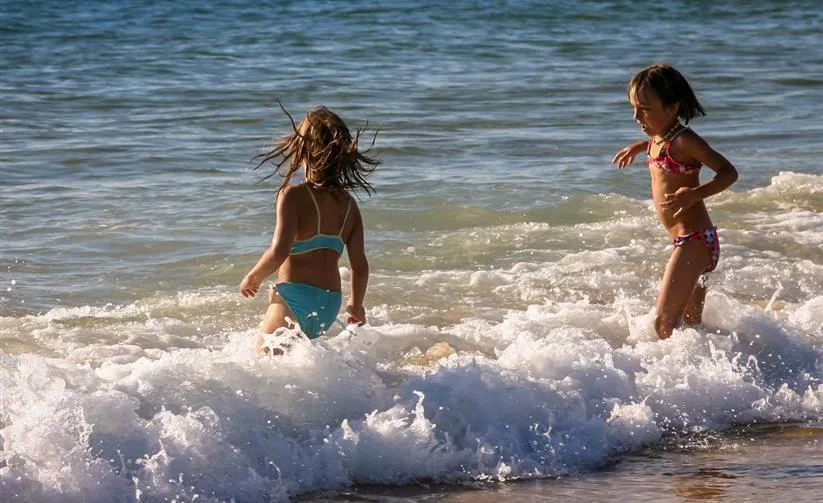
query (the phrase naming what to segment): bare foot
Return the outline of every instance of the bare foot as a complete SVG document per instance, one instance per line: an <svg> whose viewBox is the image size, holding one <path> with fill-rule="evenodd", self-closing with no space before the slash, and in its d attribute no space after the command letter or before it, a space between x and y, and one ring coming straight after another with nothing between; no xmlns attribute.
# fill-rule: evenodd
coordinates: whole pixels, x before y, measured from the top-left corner
<svg viewBox="0 0 823 503"><path fill-rule="evenodd" d="M257 353L261 355L272 356L280 356L286 353L280 348L270 348L266 346L259 346L256 350Z"/></svg>
<svg viewBox="0 0 823 503"><path fill-rule="evenodd" d="M293 335L281 336L270 334L258 334L256 345L256 350L258 354L274 356L280 356L291 350L295 341L296 343L299 338ZM267 341L267 335L272 338Z"/></svg>

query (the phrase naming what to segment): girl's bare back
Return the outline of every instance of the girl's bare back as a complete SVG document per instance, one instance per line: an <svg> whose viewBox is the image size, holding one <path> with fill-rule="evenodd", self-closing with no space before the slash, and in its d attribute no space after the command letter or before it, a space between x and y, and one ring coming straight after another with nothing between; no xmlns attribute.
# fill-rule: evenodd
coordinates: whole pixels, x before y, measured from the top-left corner
<svg viewBox="0 0 823 503"><path fill-rule="evenodd" d="M318 215L320 219L319 234L333 236L339 235L343 242L347 242L358 219L354 216L359 214L354 199L343 189L327 189L309 188L305 183L288 188L282 196L286 198L284 204L293 206L298 217L297 222L296 241L309 239L318 234ZM278 272L278 282L292 282L305 283L329 290L341 291L341 280L338 267L339 255L333 250L324 248L302 254L290 255L283 263Z"/></svg>

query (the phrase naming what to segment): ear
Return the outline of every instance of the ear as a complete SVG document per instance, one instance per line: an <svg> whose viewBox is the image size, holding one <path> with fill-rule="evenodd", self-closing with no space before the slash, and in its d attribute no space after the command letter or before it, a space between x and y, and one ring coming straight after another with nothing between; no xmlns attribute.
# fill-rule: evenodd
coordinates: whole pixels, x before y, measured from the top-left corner
<svg viewBox="0 0 823 503"><path fill-rule="evenodd" d="M680 102L676 102L671 105L670 104L670 108L674 111L673 112L676 117L679 117L680 106Z"/></svg>

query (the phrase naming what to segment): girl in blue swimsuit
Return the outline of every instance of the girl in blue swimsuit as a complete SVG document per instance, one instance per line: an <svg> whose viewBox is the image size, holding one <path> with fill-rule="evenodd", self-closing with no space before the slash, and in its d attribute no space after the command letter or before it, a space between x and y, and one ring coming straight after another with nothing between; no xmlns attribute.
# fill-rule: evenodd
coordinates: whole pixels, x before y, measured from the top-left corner
<svg viewBox="0 0 823 503"><path fill-rule="evenodd" d="M363 303L368 282L369 268L365 253L363 223L359 207L348 191L362 189L369 195L374 190L365 179L380 162L358 150L361 129L353 135L340 117L325 107L313 109L298 126L292 121L292 133L281 140L274 149L262 155L258 168L270 160L274 165L273 174L283 171L283 179L276 196L276 222L272 243L240 283L240 293L247 298L255 295L265 279L276 271L277 281L270 292L268 308L257 341L257 348L266 352L264 335L273 333L277 328L288 326L287 317L296 321L303 333L310 338L316 338L330 328L342 305L341 280L337 262L347 247L351 271L351 291L347 304L348 322L363 325L366 319ZM302 171L305 181L295 185L290 183L297 171Z"/></svg>
<svg viewBox="0 0 823 503"><path fill-rule="evenodd" d="M705 281L700 281L701 277L715 268L719 258L719 244L716 231L705 206L704 199L725 190L736 181L738 174L733 165L686 125L692 119L705 114L688 82L675 68L667 64L656 64L642 70L630 82L628 88L629 101L634 110L634 119L650 139L636 142L619 151L612 161L621 169L632 163L635 157L645 151L648 155L648 165L651 177L652 196L660 219L673 241L673 251L666 268L656 308L655 329L661 339L668 338L682 319L688 324L701 323L706 291ZM713 178L701 184L698 172L703 164L716 173Z"/></svg>

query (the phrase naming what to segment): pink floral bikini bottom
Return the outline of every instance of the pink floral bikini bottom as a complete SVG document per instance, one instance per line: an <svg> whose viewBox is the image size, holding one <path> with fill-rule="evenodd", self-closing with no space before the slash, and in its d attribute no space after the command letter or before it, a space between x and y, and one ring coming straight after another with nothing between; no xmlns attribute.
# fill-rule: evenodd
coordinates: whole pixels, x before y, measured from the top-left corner
<svg viewBox="0 0 823 503"><path fill-rule="evenodd" d="M719 261L720 251L719 242L716 227L712 227L701 231L697 231L684 235L678 236L673 239L673 244L675 248L682 246L686 243L692 241L698 241L706 247L711 252L712 264L704 273L712 272L716 267Z"/></svg>

